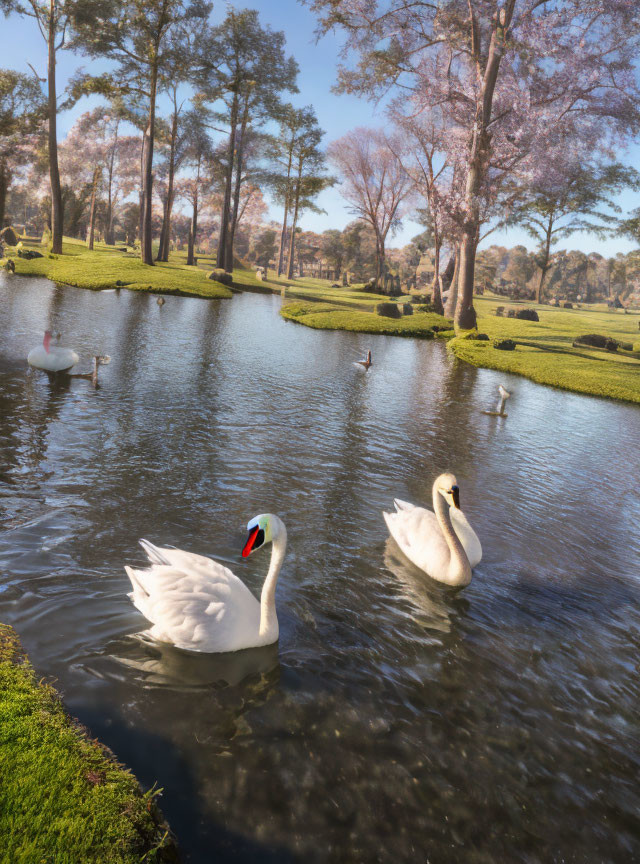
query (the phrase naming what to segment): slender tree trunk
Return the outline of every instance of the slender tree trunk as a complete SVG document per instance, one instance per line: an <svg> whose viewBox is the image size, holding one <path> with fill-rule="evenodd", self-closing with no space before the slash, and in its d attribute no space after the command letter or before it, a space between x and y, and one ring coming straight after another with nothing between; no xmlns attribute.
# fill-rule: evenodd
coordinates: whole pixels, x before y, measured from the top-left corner
<svg viewBox="0 0 640 864"><path fill-rule="evenodd" d="M249 113L249 96L247 95L245 99L239 140L236 157L236 167L235 186L233 196L233 206L231 216L231 223L227 238L227 251L226 253L227 261L231 262L231 271L233 268L233 253L236 228L238 223L238 216L242 179L243 164Z"/></svg>
<svg viewBox="0 0 640 864"><path fill-rule="evenodd" d="M545 242L543 261L542 260L540 279L536 291L536 303L540 304L542 302L544 285L549 266L550 249L553 223L553 216L550 214L547 228Z"/></svg>
<svg viewBox="0 0 640 864"><path fill-rule="evenodd" d="M454 268L449 288L449 292L444 311L444 314L448 317L453 317L456 309L458 293L459 275L459 263L460 257L459 248L457 245L454 260Z"/></svg>
<svg viewBox="0 0 640 864"><path fill-rule="evenodd" d="M228 239L233 173L235 158L236 139L238 114L238 105L237 94L234 93L231 111L231 125L227 158L228 162L225 172L225 189L217 253L217 266L231 273L233 269L233 262L227 262Z"/></svg>
<svg viewBox="0 0 640 864"><path fill-rule="evenodd" d="M94 250L95 222L97 190L101 171L97 165L94 171L91 197L90 212L90 216L88 238L88 246L89 250Z"/></svg>
<svg viewBox="0 0 640 864"><path fill-rule="evenodd" d="M108 166L107 201L106 227L105 236L105 241L107 245L114 245L113 216L113 196L112 192L113 186L113 179L118 136L119 121L117 121L114 133L114 138L109 161Z"/></svg>
<svg viewBox="0 0 640 864"><path fill-rule="evenodd" d="M52 210L51 219L52 253L57 254L62 254L63 222L63 205L58 160L57 137L57 105L56 82L56 50L55 46L56 28L56 5L55 0L50 0L50 9L48 33L48 152Z"/></svg>
<svg viewBox="0 0 640 864"><path fill-rule="evenodd" d="M188 244L187 265L196 265L195 252L197 233L198 207L198 194L196 190L193 202L193 209L188 240Z"/></svg>
<svg viewBox="0 0 640 864"><path fill-rule="evenodd" d="M301 184L303 161L301 156L299 162L297 180L295 188L295 201L294 214L292 222L289 249L287 271L287 279L293 279L295 240L295 232L297 225L299 210L299 204L301 189Z"/></svg>
<svg viewBox="0 0 640 864"><path fill-rule="evenodd" d="M152 209L153 159L155 132L156 95L157 89L158 69L157 58L151 68L150 94L148 123L144 134L143 157L142 193L141 236L141 260L148 265L153 265L152 236Z"/></svg>
<svg viewBox="0 0 640 864"><path fill-rule="evenodd" d="M175 157L177 134L178 115L176 103L174 99L174 112L172 122L170 145L170 154L167 187L167 195L165 201L162 226L157 261L167 262L168 258L170 242L171 223L171 219L174 195Z"/></svg>
<svg viewBox="0 0 640 864"><path fill-rule="evenodd" d="M10 179L4 160L0 160L0 231L5 227L4 225L6 209L6 202ZM25 226L27 221L25 216Z"/></svg>
<svg viewBox="0 0 640 864"><path fill-rule="evenodd" d="M198 196L201 168L201 155L198 155L197 168L195 183L193 202L193 211L188 240L187 265L196 265L195 252L197 233L198 205Z"/></svg>
<svg viewBox="0 0 640 864"><path fill-rule="evenodd" d="M475 262L480 221L479 206L479 196L486 173L490 149L490 138L489 125L491 121L492 105L506 34L512 19L515 0L506 0L504 6L495 14L485 68L481 70L481 62L477 24L472 10L470 24L472 31L477 73L481 83L480 96L477 107L473 132L471 138L465 193L465 217L460 247L458 300L455 313L455 327L463 329L471 329L476 326L476 314L473 305L473 297Z"/></svg>
<svg viewBox="0 0 640 864"><path fill-rule="evenodd" d="M291 193L290 184L291 171L293 156L293 142L289 150L289 157L287 171L287 175L285 191L285 201L284 216L282 226L280 241L280 246L277 270L277 276L281 275L284 269L284 252L286 241L287 224Z"/></svg>
<svg viewBox="0 0 640 864"><path fill-rule="evenodd" d="M432 287L432 294L431 301L435 308L436 314L443 314L444 310L442 301L441 290L440 271L439 267L440 257L440 241L438 237L435 242L434 263L434 275Z"/></svg>

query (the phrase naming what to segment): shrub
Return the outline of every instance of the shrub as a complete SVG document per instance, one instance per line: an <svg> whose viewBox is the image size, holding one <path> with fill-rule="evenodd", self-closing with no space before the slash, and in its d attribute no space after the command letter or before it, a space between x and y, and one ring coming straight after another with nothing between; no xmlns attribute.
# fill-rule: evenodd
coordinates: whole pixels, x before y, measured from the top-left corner
<svg viewBox="0 0 640 864"><path fill-rule="evenodd" d="M478 333L474 338L478 341L489 341L489 336L486 334L482 333Z"/></svg>
<svg viewBox="0 0 640 864"><path fill-rule="evenodd" d="M584 346L600 348L615 352L619 346L617 341L609 337L602 334L588 334L577 337L574 341L572 346L576 347L580 347Z"/></svg>
<svg viewBox="0 0 640 864"><path fill-rule="evenodd" d="M619 343L619 347L624 350L627 351L633 351L633 344L631 343Z"/></svg>
<svg viewBox="0 0 640 864"><path fill-rule="evenodd" d="M538 314L536 310L532 309L525 308L517 311L515 317L518 319L538 322L539 318Z"/></svg>
<svg viewBox="0 0 640 864"><path fill-rule="evenodd" d="M570 302L567 301L563 303L563 308L567 309L571 309L573 308L573 304Z"/></svg>
<svg viewBox="0 0 640 864"><path fill-rule="evenodd" d="M504 315L505 307L503 306L500 306L496 307L495 313L497 317L501 317Z"/></svg>
<svg viewBox="0 0 640 864"><path fill-rule="evenodd" d="M220 283L228 286L232 284L232 275L220 268L217 268L207 274L207 278L210 280L217 281Z"/></svg>
<svg viewBox="0 0 640 864"><path fill-rule="evenodd" d="M19 241L18 236L13 227L7 225L0 233L0 239L6 244L10 246L16 246Z"/></svg>
<svg viewBox="0 0 640 864"><path fill-rule="evenodd" d="M421 312L433 313L437 313L436 307L431 303L427 303L425 304L419 305L416 307L416 311Z"/></svg>
<svg viewBox="0 0 640 864"><path fill-rule="evenodd" d="M498 339L493 341L493 347L499 350L513 350L516 348L516 344L513 340L509 339Z"/></svg>
<svg viewBox="0 0 640 864"><path fill-rule="evenodd" d="M413 307L411 303L403 303L402 306L402 311L405 316L408 315L412 315L413 313Z"/></svg>
<svg viewBox="0 0 640 864"><path fill-rule="evenodd" d="M429 302L429 297L426 295L412 295L410 301L411 303L416 304L424 304Z"/></svg>
<svg viewBox="0 0 640 864"><path fill-rule="evenodd" d="M402 317L402 313L398 305L398 304L390 302L384 302L376 304L375 310L377 315L392 318L398 318Z"/></svg>

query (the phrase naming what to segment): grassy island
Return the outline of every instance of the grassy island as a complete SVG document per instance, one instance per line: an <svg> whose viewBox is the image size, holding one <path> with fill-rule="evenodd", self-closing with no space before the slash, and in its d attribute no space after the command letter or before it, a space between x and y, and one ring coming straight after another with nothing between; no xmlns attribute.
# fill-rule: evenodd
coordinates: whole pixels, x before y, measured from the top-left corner
<svg viewBox="0 0 640 864"><path fill-rule="evenodd" d="M186 254L177 253L168 263L158 263L153 267L143 264L138 253L132 250L125 251L126 247L115 247L96 244L94 251L89 251L84 242L65 239L62 256L50 256L46 248L35 244L25 244L26 248L41 252L43 257L28 259L17 257L11 247L7 252L14 260L17 274L48 278L57 283L95 290L100 290L121 287L131 290L209 298L228 298L232 296L232 291L220 283L207 278L206 271L211 271L215 266L209 261L208 266L186 266Z"/></svg>
<svg viewBox="0 0 640 864"><path fill-rule="evenodd" d="M116 761L112 753L93 738L66 713L57 692L50 686L38 681L13 629L0 624L0 777L0 841L3 851L0 860L17 864L32 864L46 861L61 864L138 864L142 862L178 862L176 847L156 806L153 791L143 794L134 776Z"/></svg>

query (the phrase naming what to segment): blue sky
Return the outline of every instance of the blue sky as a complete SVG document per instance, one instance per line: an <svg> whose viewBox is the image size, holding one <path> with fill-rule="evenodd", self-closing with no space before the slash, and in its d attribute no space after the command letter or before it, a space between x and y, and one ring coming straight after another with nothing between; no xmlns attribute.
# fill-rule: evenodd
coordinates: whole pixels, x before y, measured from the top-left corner
<svg viewBox="0 0 640 864"><path fill-rule="evenodd" d="M309 9L293 0L250 0L245 3L215 3L212 18L217 21L224 16L229 5L239 8L251 7L259 11L262 22L286 33L288 50L296 59L300 67L298 83L300 92L289 97L298 106L313 104L321 127L325 132L325 145L357 126L385 126L384 108L360 99L332 93L341 42L340 35L328 35L317 41L315 34L316 21ZM44 76L46 69L45 45L33 21L13 16L8 19L0 19L0 65L28 72L28 61ZM327 214L305 214L302 225L305 229L321 231L331 228L342 228L353 219L336 187L323 193L317 201ZM608 256L633 249L635 244L620 238L602 241L588 234L577 234L564 243L567 247L590 252L595 251ZM90 67L89 59L62 52L59 56L59 90L63 88L70 75L80 66ZM510 246L521 243L532 250L534 242L521 230L493 233L485 245L493 243ZM85 99L59 117L59 137L64 136L78 115L98 101ZM421 228L408 220L389 246L405 245ZM640 196L631 191L620 196L619 203L626 210L640 206ZM640 146L634 146L628 153L619 155L623 161L636 166L640 163ZM277 219L282 215L277 209L272 209L270 216Z"/></svg>

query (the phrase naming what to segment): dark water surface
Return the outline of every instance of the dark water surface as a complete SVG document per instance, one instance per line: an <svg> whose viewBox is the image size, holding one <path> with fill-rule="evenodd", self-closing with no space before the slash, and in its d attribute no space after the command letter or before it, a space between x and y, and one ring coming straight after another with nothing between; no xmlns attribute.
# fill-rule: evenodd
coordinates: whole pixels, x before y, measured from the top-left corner
<svg viewBox="0 0 640 864"><path fill-rule="evenodd" d="M224 302L170 297L161 309L153 297L124 291L95 293L14 278L0 282L0 619L17 627L39 675L55 676L70 709L124 760L144 783L165 788L160 802L190 862L626 862L640 860L640 743L638 658L640 645L640 412L637 407L564 393L451 360L440 343L315 331L279 319L280 298L245 294ZM268 510L280 514L289 530L289 549L278 585L280 645L233 655L191 656L135 637L147 624L125 596L130 587L122 565L143 562L138 537L207 554L226 562L258 594L268 565L268 552L240 559L246 521ZM458 593L439 587L395 557L380 513L395 496L429 504L434 476L447 468L457 473L463 506L482 541L485 556L468 588ZM96 392L83 379L56 385L24 361L46 327L63 332L63 343L78 350L86 366L91 352L111 354ZM480 414L495 403L500 381L513 391L505 421ZM367 376L351 364L369 346L376 365Z"/></svg>

